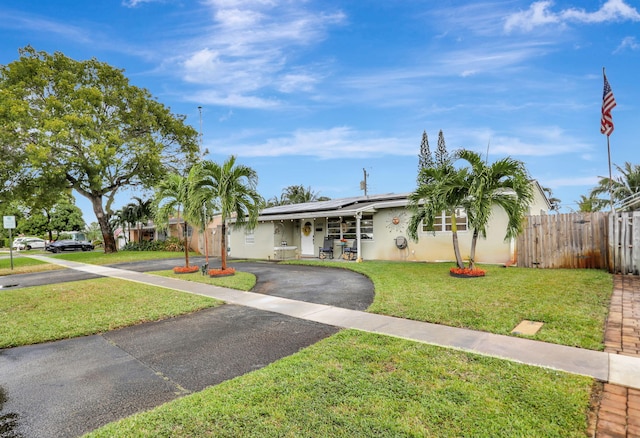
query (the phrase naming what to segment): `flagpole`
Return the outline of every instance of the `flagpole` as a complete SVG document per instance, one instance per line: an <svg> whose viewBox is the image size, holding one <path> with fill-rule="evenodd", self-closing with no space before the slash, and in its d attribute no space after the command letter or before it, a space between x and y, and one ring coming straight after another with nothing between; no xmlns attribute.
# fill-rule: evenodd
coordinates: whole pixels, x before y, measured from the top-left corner
<svg viewBox="0 0 640 438"><path fill-rule="evenodd" d="M610 199L610 203L611 213L615 213L614 203L613 199L612 182L612 168L611 163L610 142L610 138L607 134L607 142L608 158L609 180L609 184L608 184Z"/></svg>

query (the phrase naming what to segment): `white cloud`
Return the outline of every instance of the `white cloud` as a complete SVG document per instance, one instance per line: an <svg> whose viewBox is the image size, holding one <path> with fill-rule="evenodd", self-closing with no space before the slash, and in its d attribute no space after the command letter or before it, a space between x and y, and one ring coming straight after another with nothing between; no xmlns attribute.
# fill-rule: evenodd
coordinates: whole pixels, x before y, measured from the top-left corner
<svg viewBox="0 0 640 438"><path fill-rule="evenodd" d="M122 3L123 6L133 8L146 3L158 2L162 2L166 0L123 0Z"/></svg>
<svg viewBox="0 0 640 438"><path fill-rule="evenodd" d="M581 177L561 178L544 180L546 185L552 188L566 187L591 186L591 187L595 186L599 183L600 177L594 175L594 176Z"/></svg>
<svg viewBox="0 0 640 438"><path fill-rule="evenodd" d="M630 36L624 38L619 46L615 49L613 53L618 53L623 51L627 49L634 51L640 49L640 44L635 37Z"/></svg>
<svg viewBox="0 0 640 438"><path fill-rule="evenodd" d="M564 25L571 22L584 23L600 23L618 21L640 21L640 13L633 7L628 5L622 0L607 0L596 12L588 12L583 9L573 8L564 9L558 12L552 11L553 2L546 0L533 2L528 9L509 15L505 21L504 30L508 33L514 30L530 31L537 27L551 24Z"/></svg>
<svg viewBox="0 0 640 438"><path fill-rule="evenodd" d="M486 150L485 144L489 143L489 155L495 157L509 156L518 157L538 157L571 154L579 156L590 151L592 146L566 132L563 128L556 126L534 126L525 128L512 127L511 132L498 132L492 129L483 129L467 130L463 136L452 137L453 144L470 145L484 145L480 147L468 147L484 154ZM464 132L460 130L456 132Z"/></svg>
<svg viewBox="0 0 640 438"><path fill-rule="evenodd" d="M415 155L416 151L414 147L415 139L410 140L391 137L378 137L376 133L359 131L343 126L322 130L297 130L289 136L268 139L265 143L257 144L216 145L212 147L219 153L231 153L249 157L305 156L323 159L378 157L388 155ZM412 148L407 148L406 144L411 144Z"/></svg>
<svg viewBox="0 0 640 438"><path fill-rule="evenodd" d="M181 76L185 81L206 86L208 90L204 92L210 103L224 102L228 105L237 105L254 108L273 108L280 101L276 98L265 99L257 96L267 94L271 89L281 93L310 92L321 78L316 69L294 64L290 59L297 59L308 47L318 45L326 36L329 27L343 22L346 16L341 12L319 12L304 8L304 2L279 2L264 0L211 0L205 3L211 8L211 24L197 40L190 41L191 47L197 47L179 58L178 66Z"/></svg>

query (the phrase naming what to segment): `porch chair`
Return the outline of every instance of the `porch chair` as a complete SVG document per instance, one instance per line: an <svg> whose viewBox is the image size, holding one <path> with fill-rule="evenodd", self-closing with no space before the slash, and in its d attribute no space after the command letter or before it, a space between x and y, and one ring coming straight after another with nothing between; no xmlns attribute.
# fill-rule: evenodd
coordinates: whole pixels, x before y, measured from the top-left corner
<svg viewBox="0 0 640 438"><path fill-rule="evenodd" d="M345 247L344 249L343 258L346 260L353 260L357 259L357 255L358 251L357 246L357 239L354 239L351 247Z"/></svg>
<svg viewBox="0 0 640 438"><path fill-rule="evenodd" d="M323 242L323 246L319 248L319 258L321 259L325 259L329 254L329 258L333 259L334 258L333 251L333 239L331 238L325 237Z"/></svg>

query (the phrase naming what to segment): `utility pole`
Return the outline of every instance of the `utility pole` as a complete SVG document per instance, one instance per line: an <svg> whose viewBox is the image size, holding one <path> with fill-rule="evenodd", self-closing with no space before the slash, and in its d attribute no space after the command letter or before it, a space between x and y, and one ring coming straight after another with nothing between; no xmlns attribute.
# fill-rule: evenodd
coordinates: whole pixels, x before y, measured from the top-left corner
<svg viewBox="0 0 640 438"><path fill-rule="evenodd" d="M363 168L363 173L364 177L363 181L361 181L360 185L360 189L363 190L364 190L364 195L367 196L368 187L367 184L367 177L368 175L365 168Z"/></svg>

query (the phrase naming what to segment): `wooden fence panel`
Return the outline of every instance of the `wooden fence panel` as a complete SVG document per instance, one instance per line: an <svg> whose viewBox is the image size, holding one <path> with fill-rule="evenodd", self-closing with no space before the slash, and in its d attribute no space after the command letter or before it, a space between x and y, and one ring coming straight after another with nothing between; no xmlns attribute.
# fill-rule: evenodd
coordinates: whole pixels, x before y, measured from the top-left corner
<svg viewBox="0 0 640 438"><path fill-rule="evenodd" d="M518 239L517 260L519 266L545 268L582 268L609 269L608 260L609 248L607 236L608 213L595 212L593 213L577 213L531 216L527 217L523 231Z"/></svg>
<svg viewBox="0 0 640 438"><path fill-rule="evenodd" d="M611 272L626 274L640 275L640 211L631 212L613 213L608 229L609 237L608 241L609 245L609 249L613 254L610 268Z"/></svg>

